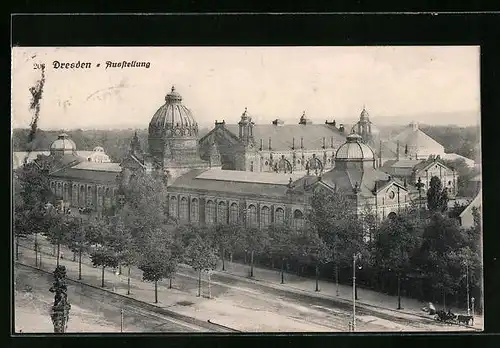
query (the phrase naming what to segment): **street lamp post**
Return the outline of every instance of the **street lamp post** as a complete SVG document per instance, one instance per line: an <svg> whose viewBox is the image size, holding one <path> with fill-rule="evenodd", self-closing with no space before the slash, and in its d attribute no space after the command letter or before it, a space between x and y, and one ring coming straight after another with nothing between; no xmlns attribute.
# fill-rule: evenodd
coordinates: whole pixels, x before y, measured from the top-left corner
<svg viewBox="0 0 500 348"><path fill-rule="evenodd" d="M352 324L352 331L356 331L356 298L357 300L356 293L356 261L362 256L358 253L354 253L353 256L353 295L352 293L353 299L353 310L352 315L353 313Z"/></svg>
<svg viewBox="0 0 500 348"><path fill-rule="evenodd" d="M466 267L466 282L467 300L467 315L470 315L470 311L469 294L469 285L468 272L469 274L468 266L468 262L465 263Z"/></svg>
<svg viewBox="0 0 500 348"><path fill-rule="evenodd" d="M38 233L35 233L35 240L34 244L35 256L35 267L38 267L38 244L37 237Z"/></svg>
<svg viewBox="0 0 500 348"><path fill-rule="evenodd" d="M123 326L124 318L123 316L124 312L122 308L120 311L121 322L119 323L121 324L120 327L120 332L123 332Z"/></svg>
<svg viewBox="0 0 500 348"><path fill-rule="evenodd" d="M472 323L474 326L474 320L475 304L475 298L473 297L471 298L472 306Z"/></svg>

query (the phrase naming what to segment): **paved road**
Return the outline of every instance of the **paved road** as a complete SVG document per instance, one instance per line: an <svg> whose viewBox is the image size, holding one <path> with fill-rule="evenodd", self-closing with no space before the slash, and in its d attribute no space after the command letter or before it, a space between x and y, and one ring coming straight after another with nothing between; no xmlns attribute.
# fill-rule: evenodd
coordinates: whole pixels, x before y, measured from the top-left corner
<svg viewBox="0 0 500 348"><path fill-rule="evenodd" d="M124 332L130 332L129 327L137 328L142 332L208 332L207 328L202 327L147 310L138 302L112 294L104 290L83 284L79 282L68 280L68 296L71 300L72 304L84 309L102 314L106 319L114 323L119 327L121 319L121 310L124 309ZM52 275L47 272L17 263L16 266L16 277L22 281L24 285L30 286L34 292L48 292L52 279Z"/></svg>
<svg viewBox="0 0 500 348"><path fill-rule="evenodd" d="M220 298L229 297L232 293L237 292L243 294L246 302L271 307L276 306L276 302L283 304L279 310L280 314L298 317L290 308L299 306L313 308L324 318L318 324L342 331L347 331L347 323L352 319L352 304L332 298L312 296L308 293L281 288L225 273L217 272L212 276L211 291L213 297ZM369 318L371 322L379 322L387 321L395 324L396 330L415 331L425 331L450 330L449 325L440 324L430 319L388 311L382 311L365 306L357 308L357 316ZM197 276L193 270L188 267L181 267L180 271L174 281L174 288L178 289L195 296L197 292ZM131 273L133 288L133 292L139 291L139 288L144 288L144 284L136 285L141 277L143 272L133 267ZM359 331L379 331L381 327L359 319L357 324ZM112 282L117 283L117 279L108 279L107 286L113 287ZM44 251L50 252L53 247L46 245ZM83 261L86 265L91 262L86 256ZM312 322L314 316L308 316L307 321ZM161 283L165 286L169 285L168 280ZM206 294L206 281L203 287ZM65 258L73 257L68 253ZM463 329L458 326L453 329ZM153 292L150 293L153 299ZM69 262L64 259L64 263ZM111 277L106 275L107 279Z"/></svg>

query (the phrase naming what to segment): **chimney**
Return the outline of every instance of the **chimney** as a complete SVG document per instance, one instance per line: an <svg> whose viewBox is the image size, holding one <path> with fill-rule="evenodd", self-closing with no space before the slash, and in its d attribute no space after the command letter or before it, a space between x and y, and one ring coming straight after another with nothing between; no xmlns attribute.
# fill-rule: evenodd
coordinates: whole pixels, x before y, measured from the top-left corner
<svg viewBox="0 0 500 348"><path fill-rule="evenodd" d="M301 145L300 146L302 150L303 148L303 137L301 137Z"/></svg>
<svg viewBox="0 0 500 348"><path fill-rule="evenodd" d="M389 174L388 177L387 181L390 182L392 178Z"/></svg>
<svg viewBox="0 0 500 348"><path fill-rule="evenodd" d="M400 144L398 139L397 143L397 147L396 152L398 162L400 159Z"/></svg>
<svg viewBox="0 0 500 348"><path fill-rule="evenodd" d="M325 149L326 147L326 139L327 138L323 137L323 143L322 148Z"/></svg>
<svg viewBox="0 0 500 348"><path fill-rule="evenodd" d="M340 124L339 127L339 131L342 133L344 133L345 129L343 124Z"/></svg>
<svg viewBox="0 0 500 348"><path fill-rule="evenodd" d="M331 140L331 148L335 147L334 146L334 138L332 135Z"/></svg>
<svg viewBox="0 0 500 348"><path fill-rule="evenodd" d="M295 148L295 139L293 136L292 143L292 150L296 149Z"/></svg>
<svg viewBox="0 0 500 348"><path fill-rule="evenodd" d="M272 149L271 142L271 137L269 137L268 143L268 147L270 151Z"/></svg>
<svg viewBox="0 0 500 348"><path fill-rule="evenodd" d="M260 150L263 150L263 139L260 139Z"/></svg>

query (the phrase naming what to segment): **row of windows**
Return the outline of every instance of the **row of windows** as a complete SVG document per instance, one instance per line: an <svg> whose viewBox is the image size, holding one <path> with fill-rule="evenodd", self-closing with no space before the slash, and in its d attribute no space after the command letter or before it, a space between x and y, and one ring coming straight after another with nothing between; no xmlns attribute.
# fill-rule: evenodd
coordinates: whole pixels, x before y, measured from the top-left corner
<svg viewBox="0 0 500 348"><path fill-rule="evenodd" d="M78 207L92 206L94 199L94 191L97 195L95 198L98 207L110 207L115 193L113 189L100 187L96 190L89 186L80 185L78 190L78 185L58 182L59 183L51 182L51 188L54 193L65 201L70 201L72 206Z"/></svg>
<svg viewBox="0 0 500 348"><path fill-rule="evenodd" d="M238 204L233 202L228 207L226 202L222 201L217 204L212 200L206 201L206 216L205 220L207 224L213 224L217 223L224 224L228 223L233 224L240 222L240 213ZM175 196L170 198L169 210L170 216L177 217L183 222L187 222L189 217L191 222L199 222L199 202L197 198L192 198L190 203L186 197L182 197L178 203ZM285 213L283 208L279 207L274 210L274 222L272 218L271 209L267 206L263 206L260 211L260 227L268 227L271 223L282 224L285 222ZM251 203L246 211L246 219L248 226L254 227L258 227L258 220L257 207ZM298 209L294 210L292 224L294 228L302 228L304 225L304 214ZM189 203L192 205L189 207Z"/></svg>

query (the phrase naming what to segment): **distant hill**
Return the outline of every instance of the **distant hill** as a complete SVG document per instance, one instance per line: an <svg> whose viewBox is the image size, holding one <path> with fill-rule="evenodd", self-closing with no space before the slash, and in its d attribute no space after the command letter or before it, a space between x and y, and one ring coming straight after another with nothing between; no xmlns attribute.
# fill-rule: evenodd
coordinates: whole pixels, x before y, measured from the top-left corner
<svg viewBox="0 0 500 348"><path fill-rule="evenodd" d="M65 131L76 144L78 150L91 150L96 146L102 146L113 161L119 162L128 152L130 141L136 129L130 128L128 129L90 129L84 130L80 129ZM470 126L466 127L438 125L429 125L421 123L419 128L445 147L445 151L455 153L471 159L476 159L479 153L480 135L480 126ZM52 130L38 130L33 144L28 144L28 129L18 129L13 129L12 145L14 151L26 151L30 148L34 151L47 151L52 143L62 131ZM382 139L389 140L403 130L408 125L405 123L381 125L374 122ZM137 133L142 145L143 150L147 151L147 141L148 133L147 129L138 128ZM202 127L199 132L200 136L209 132L212 127ZM353 123L345 122L346 129L350 130ZM337 124L343 123L337 120Z"/></svg>

